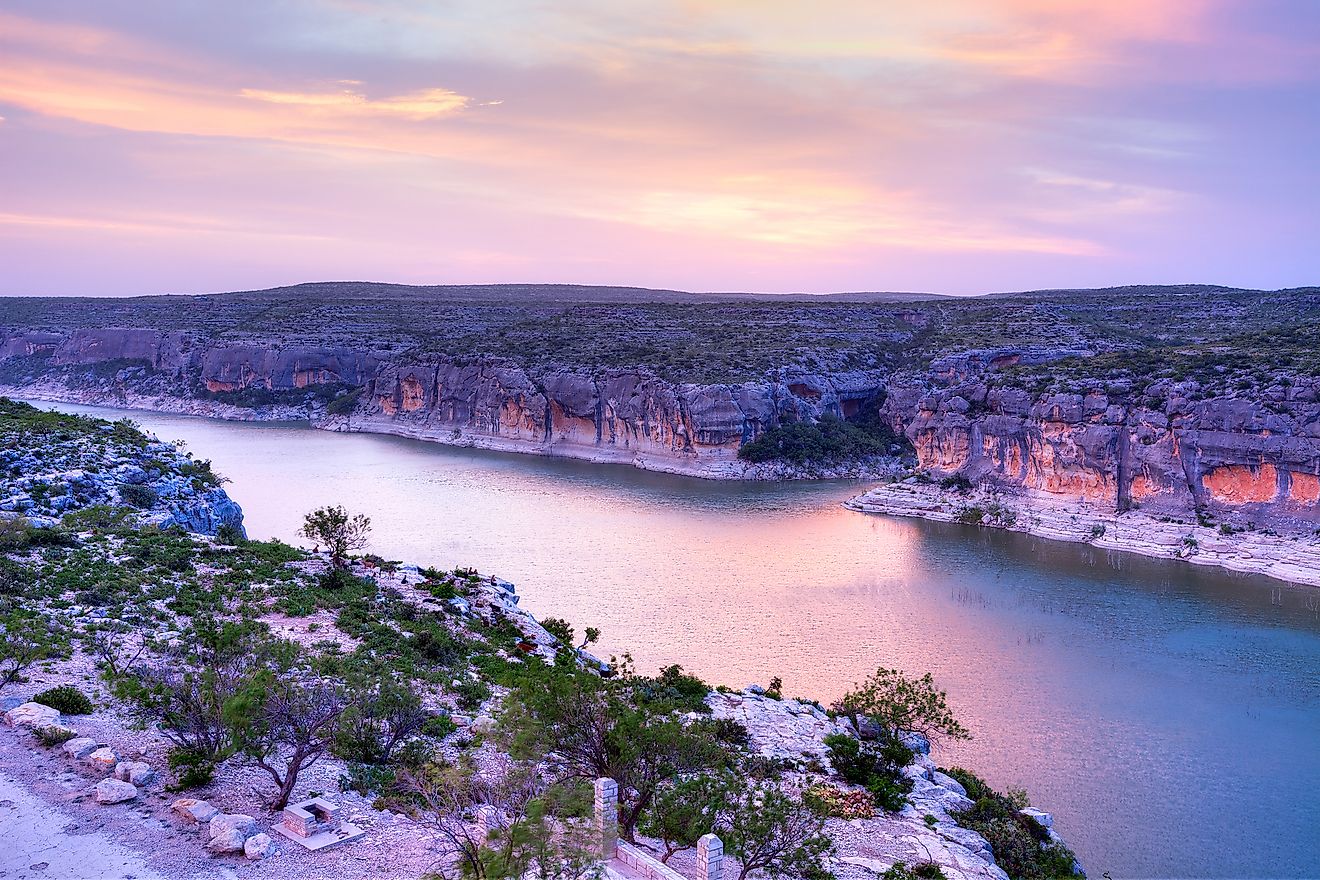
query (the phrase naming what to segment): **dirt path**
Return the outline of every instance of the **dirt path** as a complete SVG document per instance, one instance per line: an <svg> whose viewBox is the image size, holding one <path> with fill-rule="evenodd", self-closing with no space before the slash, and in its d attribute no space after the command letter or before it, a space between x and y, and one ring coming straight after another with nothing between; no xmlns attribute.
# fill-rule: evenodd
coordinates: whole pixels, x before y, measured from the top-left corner
<svg viewBox="0 0 1320 880"><path fill-rule="evenodd" d="M0 770L0 825L3 829L4 844L0 848L0 876L14 880L148 880L166 880L163 876L148 867L136 853L100 832L66 833L66 828L75 822L73 817L35 797Z"/></svg>

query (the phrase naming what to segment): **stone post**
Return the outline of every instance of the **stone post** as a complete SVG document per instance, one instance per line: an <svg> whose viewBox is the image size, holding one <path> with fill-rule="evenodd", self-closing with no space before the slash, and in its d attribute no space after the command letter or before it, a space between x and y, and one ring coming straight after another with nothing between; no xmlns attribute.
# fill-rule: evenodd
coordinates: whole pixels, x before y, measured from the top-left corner
<svg viewBox="0 0 1320 880"><path fill-rule="evenodd" d="M696 880L722 880L723 874L722 862L723 858L723 844L721 839L713 833L708 833L699 838L697 846L697 871Z"/></svg>
<svg viewBox="0 0 1320 880"><path fill-rule="evenodd" d="M613 859L617 852L618 824L617 813L618 787L616 782L609 778L598 778L595 783L595 798L594 807L596 828L600 838L600 855L605 860Z"/></svg>

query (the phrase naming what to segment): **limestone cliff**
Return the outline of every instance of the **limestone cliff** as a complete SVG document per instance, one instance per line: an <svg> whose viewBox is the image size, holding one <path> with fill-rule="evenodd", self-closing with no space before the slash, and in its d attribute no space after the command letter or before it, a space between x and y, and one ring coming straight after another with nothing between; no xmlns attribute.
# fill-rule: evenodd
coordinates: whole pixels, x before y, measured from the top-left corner
<svg viewBox="0 0 1320 880"><path fill-rule="evenodd" d="M921 370L810 371L787 367L758 381L709 384L671 382L644 368L592 368L571 365L525 366L505 357L425 355L357 347L222 340L192 332L101 328L62 332L19 330L0 336L0 385L14 392L241 418L306 418L325 429L390 433L456 444L629 463L643 468L722 478L767 477L736 458L739 446L771 427L828 413L847 418L876 410L913 442L919 467L938 479L956 474L997 490L1118 511L1139 507L1156 514L1218 517L1233 524L1312 530L1320 523L1320 377L1297 375L1244 397L1194 381L1078 382L1071 392L1032 390L1015 371L1086 352L1023 348L965 352L938 358Z"/></svg>
<svg viewBox="0 0 1320 880"><path fill-rule="evenodd" d="M986 487L1118 511L1139 508L1156 515L1217 517L1234 525L1281 526L1311 531L1320 519L1320 377L1300 377L1254 401L1210 392L1196 382L1157 381L1140 388L1084 389L1074 393L1032 393L989 371L948 385L931 382L891 386L883 413L912 440L920 467L939 479L959 475Z"/></svg>
<svg viewBox="0 0 1320 880"><path fill-rule="evenodd" d="M824 375L791 370L766 381L725 384L674 383L641 368L597 369L569 366L528 369L506 358L401 356L337 347L210 341L183 332L97 329L63 334L20 330L0 338L0 384L16 393L68 395L80 400L244 418L307 418L330 430L389 433L464 445L628 463L644 468L712 477L753 477L766 475L736 459L739 446L765 429L789 421L817 418L824 413L852 416L883 393L884 379L879 372Z"/></svg>

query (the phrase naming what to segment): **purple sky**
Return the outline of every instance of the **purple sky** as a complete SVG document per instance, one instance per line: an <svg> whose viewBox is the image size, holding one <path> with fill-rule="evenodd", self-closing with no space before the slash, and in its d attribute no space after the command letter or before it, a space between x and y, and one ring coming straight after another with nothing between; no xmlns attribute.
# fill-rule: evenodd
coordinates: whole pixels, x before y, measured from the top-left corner
<svg viewBox="0 0 1320 880"><path fill-rule="evenodd" d="M1204 282L1266 288L1320 284L1320 3L1315 0L819 0L564 0L286 0L268 3L179 2L175 0L7 0L0 20L0 293L116 294L229 290L333 278L435 283L531 281L625 284L703 290L922 290L958 292L1132 283Z"/></svg>

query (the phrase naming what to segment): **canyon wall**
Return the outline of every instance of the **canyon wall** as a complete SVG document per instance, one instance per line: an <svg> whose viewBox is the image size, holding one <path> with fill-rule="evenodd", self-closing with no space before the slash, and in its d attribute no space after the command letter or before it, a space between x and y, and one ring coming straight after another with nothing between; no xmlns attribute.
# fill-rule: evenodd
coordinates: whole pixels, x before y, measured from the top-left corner
<svg viewBox="0 0 1320 880"><path fill-rule="evenodd" d="M891 386L883 414L905 430L915 449L919 465L938 479L960 474L975 484L1117 511L1139 508L1156 515L1188 517L1199 512L1234 526L1279 526L1310 531L1320 522L1320 378L1299 379L1257 401L1206 395L1195 383L1155 382L1132 393L1036 394L997 382L993 374L940 388L924 385Z"/></svg>
<svg viewBox="0 0 1320 880"><path fill-rule="evenodd" d="M852 415L876 400L884 387L881 374L853 373L826 376L790 371L775 380L734 384L673 383L643 369L592 369L569 366L530 370L501 358L452 358L386 355L349 348L203 340L189 333L130 330L81 330L65 335L29 331L11 332L0 339L0 384L12 393L57 394L77 400L244 418L310 418L319 428L386 433L478 447L628 463L648 469L723 478L768 476L773 469L756 469L737 459L738 448L768 427L827 414ZM327 406L337 392L353 390L352 407ZM324 392L324 396L298 394L305 389Z"/></svg>
<svg viewBox="0 0 1320 880"><path fill-rule="evenodd" d="M725 478L775 476L737 460L737 448L771 426L829 413L848 418L874 410L911 440L918 466L937 478L959 475L990 488L1120 511L1138 507L1152 513L1184 517L1207 512L1232 523L1311 529L1320 524L1320 379L1302 376L1246 400L1170 380L1067 394L1037 394L1018 386L1002 368L1074 353L1012 350L966 353L936 360L926 372L888 376L877 371L818 374L787 369L762 381L730 384L675 384L644 369L526 368L506 360L476 356L454 358L375 352L350 347L210 340L193 333L91 328L66 334L15 330L0 337L0 384L12 392L242 418L307 418L324 429L389 433L455 444L628 463L649 469ZM355 396L327 404L350 389Z"/></svg>

